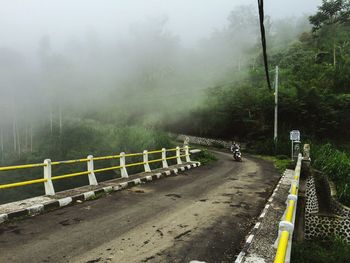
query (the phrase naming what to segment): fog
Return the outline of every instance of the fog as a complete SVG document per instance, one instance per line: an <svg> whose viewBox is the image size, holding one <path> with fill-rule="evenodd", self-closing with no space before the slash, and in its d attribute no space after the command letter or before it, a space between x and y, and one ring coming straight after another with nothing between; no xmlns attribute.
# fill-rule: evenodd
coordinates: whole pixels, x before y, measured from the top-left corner
<svg viewBox="0 0 350 263"><path fill-rule="evenodd" d="M2 148L4 142L14 141L14 148L19 146L21 140L29 140L30 134L43 128L52 130L54 125L61 129L66 119L74 117L96 119L103 122L120 123L130 118L148 124L157 121L160 114L170 114L182 107L189 107L195 103L204 89L232 80L232 72L239 71L246 67L254 67L256 54L253 50L259 43L259 31L256 6L256 1L252 0L175 0L121 0L117 1L69 0L52 1L32 0L23 1L17 0L8 1L0 0L0 120ZM307 28L307 14L314 12L321 1L312 0L304 1L271 0L265 2L267 15L271 16L270 34L283 31L281 19L288 18L288 32L284 32L286 38L291 38Z"/></svg>
<svg viewBox="0 0 350 263"><path fill-rule="evenodd" d="M169 30L180 37L183 43L193 45L201 38L209 35L213 30L221 28L227 24L227 17L232 9L240 5L251 5L256 6L256 0L176 0L106 0L102 1L92 0L48 0L44 1L38 0L29 0L25 1L17 0L0 0L0 29L2 45L15 45L23 49L36 47L38 39L44 34L50 35L55 42L65 42L67 38L83 34L90 30L95 30L105 40L110 40L116 37L123 37L128 34L131 23L142 22L146 19L151 17L167 16L169 20L168 25ZM264 0L266 14L276 18L295 16L311 13L315 11L321 0Z"/></svg>

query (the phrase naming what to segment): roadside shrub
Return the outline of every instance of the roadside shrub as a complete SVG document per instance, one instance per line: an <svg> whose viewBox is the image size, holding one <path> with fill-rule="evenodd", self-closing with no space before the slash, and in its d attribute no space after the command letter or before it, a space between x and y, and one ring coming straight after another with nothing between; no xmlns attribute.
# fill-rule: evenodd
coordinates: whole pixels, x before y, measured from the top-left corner
<svg viewBox="0 0 350 263"><path fill-rule="evenodd" d="M199 153L194 154L192 158L193 160L201 162L202 165L205 165L213 161L217 160L217 158L211 153L207 150L205 149L201 149L201 152Z"/></svg>
<svg viewBox="0 0 350 263"><path fill-rule="evenodd" d="M350 262L350 245L344 241L340 239L335 239L328 242L312 241L306 241L298 243L293 243L292 248L291 263L331 263Z"/></svg>
<svg viewBox="0 0 350 263"><path fill-rule="evenodd" d="M336 149L329 143L321 146L315 146L311 147L311 156L313 160L313 167L322 171L335 183L337 194L338 200L347 205L350 205L350 156L343 152Z"/></svg>
<svg viewBox="0 0 350 263"><path fill-rule="evenodd" d="M284 138L280 138L277 143L277 152L276 149L275 144L273 139L264 139L251 142L248 146L248 151L259 154L268 155L290 155L290 141Z"/></svg>

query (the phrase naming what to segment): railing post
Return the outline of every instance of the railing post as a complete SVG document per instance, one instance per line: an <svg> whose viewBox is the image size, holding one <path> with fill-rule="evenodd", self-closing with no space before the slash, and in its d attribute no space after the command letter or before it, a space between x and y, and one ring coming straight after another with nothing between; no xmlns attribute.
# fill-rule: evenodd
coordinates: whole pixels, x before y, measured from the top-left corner
<svg viewBox="0 0 350 263"><path fill-rule="evenodd" d="M168 168L168 166L166 158L166 149L164 148L162 148L162 164L163 168Z"/></svg>
<svg viewBox="0 0 350 263"><path fill-rule="evenodd" d="M93 159L93 155L88 155L87 158L88 159L87 164L87 168L89 172L88 177L90 186L91 185L98 185L94 172L94 166Z"/></svg>
<svg viewBox="0 0 350 263"><path fill-rule="evenodd" d="M187 162L191 162L190 157L189 151L189 147L187 144L185 147L185 153L186 157L185 155L186 161Z"/></svg>
<svg viewBox="0 0 350 263"><path fill-rule="evenodd" d="M125 166L126 163L125 158L125 154L126 153L122 152L120 154L120 163L121 169L120 167L121 171L121 177L124 178L128 178L128 174Z"/></svg>
<svg viewBox="0 0 350 263"><path fill-rule="evenodd" d="M46 180L48 181L44 182L45 190L45 195L55 195L55 192L51 178L52 171L51 160L49 159L45 159L44 162L45 166L44 167L44 179L48 179Z"/></svg>
<svg viewBox="0 0 350 263"><path fill-rule="evenodd" d="M148 152L149 151L145 150L143 152L143 159L145 172L151 172L151 171L148 161Z"/></svg>
<svg viewBox="0 0 350 263"><path fill-rule="evenodd" d="M182 164L182 161L180 155L180 147L177 146L176 149L177 164Z"/></svg>

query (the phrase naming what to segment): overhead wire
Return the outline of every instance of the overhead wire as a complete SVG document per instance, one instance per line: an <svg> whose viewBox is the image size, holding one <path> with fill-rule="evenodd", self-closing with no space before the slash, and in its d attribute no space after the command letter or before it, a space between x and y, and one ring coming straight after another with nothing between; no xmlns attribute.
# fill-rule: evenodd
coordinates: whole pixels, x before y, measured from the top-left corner
<svg viewBox="0 0 350 263"><path fill-rule="evenodd" d="M266 44L265 28L264 23L264 1L262 0L258 0L259 18L260 26L261 38L263 53L264 66L265 70L266 79L269 90L272 90L269 74L268 63L267 59Z"/></svg>

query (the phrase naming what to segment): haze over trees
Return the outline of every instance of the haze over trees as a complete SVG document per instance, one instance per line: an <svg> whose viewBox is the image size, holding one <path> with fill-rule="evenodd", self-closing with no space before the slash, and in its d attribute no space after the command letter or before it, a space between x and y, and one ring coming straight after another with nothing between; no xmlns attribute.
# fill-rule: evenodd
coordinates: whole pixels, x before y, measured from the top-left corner
<svg viewBox="0 0 350 263"><path fill-rule="evenodd" d="M44 35L37 42L36 51L30 54L18 52L14 47L0 47L1 110L0 125L1 159L3 163L40 161L44 158L60 159L75 158L89 151L93 154L138 148L136 144L103 147L102 137L109 138L110 134L122 134L114 129L140 129L170 131L213 137L231 138L267 144L268 151L272 150L273 94L266 87L263 71L258 19L255 6L239 6L230 12L225 26L217 29L195 46L190 47L183 44L180 38L169 31L169 18L165 16L150 18L132 25L127 36L105 40L93 28L82 35L68 38L64 44L55 43L50 35ZM283 143L290 129L298 128L309 138L345 139L349 125L349 1L325 1L316 14L284 19L273 19L266 15L265 24L267 33L270 73L272 79L275 64L280 66L280 150L286 153ZM84 143L71 139L71 135L80 131L86 135L78 138L87 138ZM95 147L88 147L92 140Z"/></svg>
<svg viewBox="0 0 350 263"><path fill-rule="evenodd" d="M22 54L13 47L0 48L1 104L1 159L7 162L26 158L43 157L41 145L46 144L57 145L51 141L56 139L59 145L64 142L68 126L87 122L101 127L110 124L119 127L139 125L151 128L160 128L162 119L172 115L180 110L182 116L200 101L201 96L208 87L232 80L232 72L241 72L255 56L249 55L258 41L257 18L253 8L241 6L230 13L227 27L218 30L209 37L201 41L197 47L186 47L167 28L168 18L164 16L148 19L142 23L136 23L131 26L129 37L107 42L100 39L98 32L88 31L86 35L69 39L64 46L58 46L48 34L38 40L36 51L32 55ZM67 158L67 156L54 152L44 152L53 158ZM56 145L47 148L57 149Z"/></svg>
<svg viewBox="0 0 350 263"><path fill-rule="evenodd" d="M336 1L330 4L325 0L316 15L310 16L310 25L305 20L272 22L267 27L269 60L271 77L275 76L273 71L275 64L280 66L280 79L279 114L281 141L287 140L288 131L295 128L299 128L304 136L318 140L347 140L348 132L350 125L350 64L350 48L349 44L350 32L349 1ZM176 129L184 120L180 120L175 124L168 124L179 131L185 129L187 133L199 134L206 136L231 138L235 137L244 140L257 141L272 138L273 130L273 93L267 89L263 73L260 46L251 47L257 56L250 60L242 73L232 72L231 76L237 75L231 84L213 86L208 91L203 103L193 110L191 115L181 128ZM272 140L270 140L270 153L273 148ZM287 147L281 150L287 153Z"/></svg>

